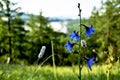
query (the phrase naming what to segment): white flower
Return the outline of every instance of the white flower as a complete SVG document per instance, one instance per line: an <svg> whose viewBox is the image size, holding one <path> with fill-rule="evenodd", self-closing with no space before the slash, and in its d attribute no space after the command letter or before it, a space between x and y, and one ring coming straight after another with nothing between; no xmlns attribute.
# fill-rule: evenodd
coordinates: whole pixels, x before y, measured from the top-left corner
<svg viewBox="0 0 120 80"><path fill-rule="evenodd" d="M87 44L85 40L81 40L81 46L83 47L87 47Z"/></svg>
<svg viewBox="0 0 120 80"><path fill-rule="evenodd" d="M46 46L42 46L42 47L39 54L38 55L38 59L42 58L45 52L46 48Z"/></svg>

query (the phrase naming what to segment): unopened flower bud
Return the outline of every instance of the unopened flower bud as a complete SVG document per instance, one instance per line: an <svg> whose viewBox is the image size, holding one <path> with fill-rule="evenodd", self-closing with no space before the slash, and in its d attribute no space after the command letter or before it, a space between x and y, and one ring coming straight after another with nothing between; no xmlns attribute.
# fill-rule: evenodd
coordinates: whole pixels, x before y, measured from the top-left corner
<svg viewBox="0 0 120 80"><path fill-rule="evenodd" d="M87 44L85 40L81 40L81 46L83 47L87 47Z"/></svg>
<svg viewBox="0 0 120 80"><path fill-rule="evenodd" d="M39 54L38 55L38 59L42 58L45 52L46 46L42 46L42 47Z"/></svg>

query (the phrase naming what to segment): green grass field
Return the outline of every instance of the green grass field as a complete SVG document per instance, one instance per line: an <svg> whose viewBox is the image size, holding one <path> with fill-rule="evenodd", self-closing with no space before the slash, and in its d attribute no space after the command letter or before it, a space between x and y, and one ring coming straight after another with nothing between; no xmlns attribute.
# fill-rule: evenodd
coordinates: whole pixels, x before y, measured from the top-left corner
<svg viewBox="0 0 120 80"><path fill-rule="evenodd" d="M56 79L54 76L53 67L49 66L43 66L41 67L36 65L32 66L25 66L12 64L10 65L4 64L0 64L0 80L78 80L77 76L78 72L78 68L77 66L71 67L56 67ZM89 71L87 67L83 67L82 72L82 80L108 80L106 73L106 66L101 66L95 65L92 67L92 71ZM109 80L120 80L120 71L118 66L113 67L110 71L109 78Z"/></svg>

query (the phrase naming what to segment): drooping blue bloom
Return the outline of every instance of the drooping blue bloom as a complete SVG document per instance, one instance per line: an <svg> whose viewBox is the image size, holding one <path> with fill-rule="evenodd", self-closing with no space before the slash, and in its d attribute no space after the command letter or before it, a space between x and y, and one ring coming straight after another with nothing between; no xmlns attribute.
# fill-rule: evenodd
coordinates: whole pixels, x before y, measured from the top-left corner
<svg viewBox="0 0 120 80"><path fill-rule="evenodd" d="M65 48L66 47L68 52L71 52L74 44L70 43L70 41L69 41L65 44Z"/></svg>
<svg viewBox="0 0 120 80"><path fill-rule="evenodd" d="M95 58L96 57L91 57L93 58L89 58L87 61L87 64L90 70L92 70L91 67L93 65Z"/></svg>
<svg viewBox="0 0 120 80"><path fill-rule="evenodd" d="M94 29L92 24L90 27L85 26L86 30L86 36L88 37L92 34L94 33Z"/></svg>
<svg viewBox="0 0 120 80"><path fill-rule="evenodd" d="M74 41L78 41L80 37L78 34L78 32L74 30L70 35L70 38Z"/></svg>

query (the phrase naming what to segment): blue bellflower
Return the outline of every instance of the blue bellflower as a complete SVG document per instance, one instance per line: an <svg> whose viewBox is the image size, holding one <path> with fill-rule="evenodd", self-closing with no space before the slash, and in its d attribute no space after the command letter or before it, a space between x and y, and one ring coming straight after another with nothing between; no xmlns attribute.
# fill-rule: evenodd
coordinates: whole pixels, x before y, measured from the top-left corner
<svg viewBox="0 0 120 80"><path fill-rule="evenodd" d="M91 57L93 58L89 58L87 61L87 64L90 70L92 70L91 67L93 65L95 58L96 57Z"/></svg>
<svg viewBox="0 0 120 80"><path fill-rule="evenodd" d="M70 43L70 41L69 41L65 44L65 48L66 47L68 52L71 52L74 44Z"/></svg>
<svg viewBox="0 0 120 80"><path fill-rule="evenodd" d="M70 35L70 38L74 41L78 41L80 37L78 34L78 32L74 30Z"/></svg>
<svg viewBox="0 0 120 80"><path fill-rule="evenodd" d="M92 34L94 33L94 29L92 24L90 27L85 26L86 30L86 36L88 37Z"/></svg>

